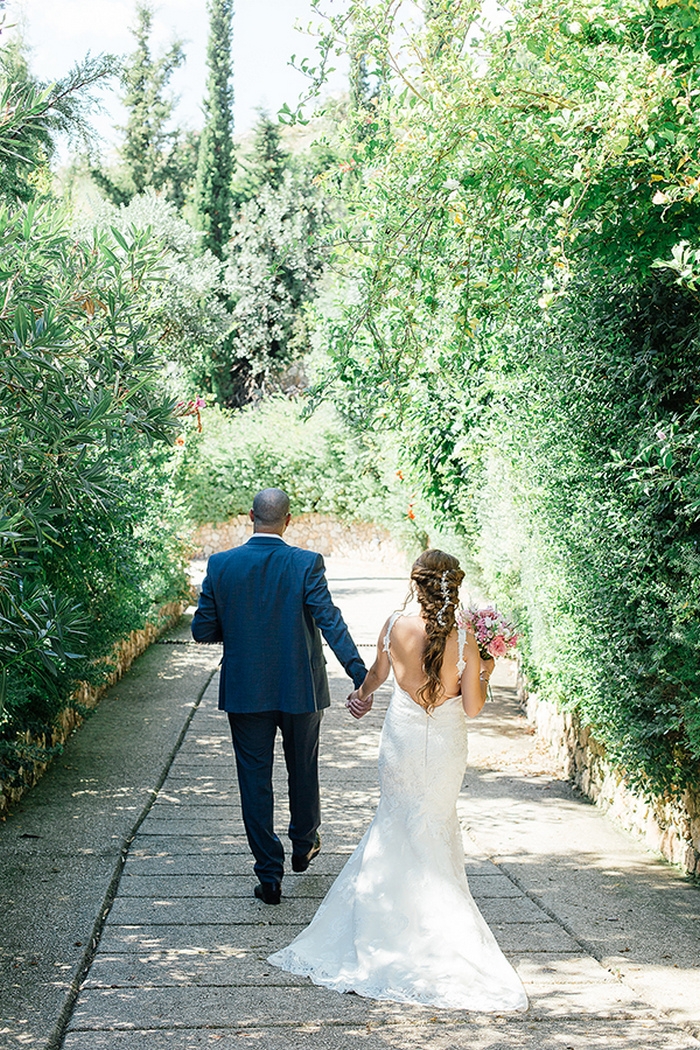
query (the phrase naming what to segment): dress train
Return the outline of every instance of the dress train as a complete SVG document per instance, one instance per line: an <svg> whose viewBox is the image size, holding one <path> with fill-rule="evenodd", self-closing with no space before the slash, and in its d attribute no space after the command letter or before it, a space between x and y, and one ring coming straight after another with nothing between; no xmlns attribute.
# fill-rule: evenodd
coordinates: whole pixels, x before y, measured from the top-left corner
<svg viewBox="0 0 700 1050"><path fill-rule="evenodd" d="M373 822L321 904L312 922L285 948L270 956L269 962L287 971L309 976L315 984L376 999L478 1011L525 1010L528 1004L522 983L502 952L473 900L465 874L462 841L456 807L467 759L467 729L460 696L446 700L429 714L396 684L382 731L379 756L380 800Z"/></svg>

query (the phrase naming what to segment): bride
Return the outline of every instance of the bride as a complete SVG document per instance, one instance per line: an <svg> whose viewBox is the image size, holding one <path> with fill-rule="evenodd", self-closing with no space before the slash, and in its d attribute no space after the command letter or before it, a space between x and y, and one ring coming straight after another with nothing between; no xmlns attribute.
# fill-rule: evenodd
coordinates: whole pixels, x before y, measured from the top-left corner
<svg viewBox="0 0 700 1050"><path fill-rule="evenodd" d="M464 869L464 857L456 806L467 759L466 716L475 717L482 709L494 660L482 661L474 637L456 626L455 613L463 573L456 558L438 550L426 550L413 565L410 581L421 608L419 616L392 614L381 631L375 660L361 687L348 697L350 713L359 718L370 709L373 692L394 672L394 689L381 734L379 754L380 801L372 823L310 923L289 946L270 956L269 962L292 973L308 975L315 984L376 999L479 1011L526 1010L527 998L519 978L502 953L471 896Z"/></svg>

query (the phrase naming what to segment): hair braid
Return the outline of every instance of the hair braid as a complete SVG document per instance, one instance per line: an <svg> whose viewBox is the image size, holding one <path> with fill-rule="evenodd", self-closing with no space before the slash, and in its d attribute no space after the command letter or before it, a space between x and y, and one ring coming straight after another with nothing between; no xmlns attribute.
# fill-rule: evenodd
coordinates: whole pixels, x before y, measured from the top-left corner
<svg viewBox="0 0 700 1050"><path fill-rule="evenodd" d="M423 668L427 677L426 683L417 690L417 700L429 712L434 708L442 692L441 672L446 641L455 626L455 612L459 599L459 591L464 575L456 558L440 550L432 549L422 553L412 567L411 580L424 617L426 632L426 645L423 657Z"/></svg>

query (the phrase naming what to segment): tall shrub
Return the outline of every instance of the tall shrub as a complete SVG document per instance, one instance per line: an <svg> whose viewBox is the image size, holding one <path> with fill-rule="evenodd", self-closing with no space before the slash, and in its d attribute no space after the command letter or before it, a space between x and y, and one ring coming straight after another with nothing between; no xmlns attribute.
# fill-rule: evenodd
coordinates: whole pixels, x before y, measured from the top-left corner
<svg viewBox="0 0 700 1050"><path fill-rule="evenodd" d="M67 75L50 84L44 83L31 73L21 46L14 41L0 49L0 187L0 200L28 202L45 190L50 179L49 164L55 152L55 137L59 134L87 143L93 139L88 117L95 104L92 88L116 72L116 61L109 56L89 57L77 63Z"/></svg>
<svg viewBox="0 0 700 1050"><path fill-rule="evenodd" d="M20 731L44 732L68 698L74 679L96 674L95 661L119 636L139 625L156 605L183 592L184 580L172 519L168 459L153 451L159 443L168 443L176 423L172 401L161 391L158 334L146 321L148 300L159 273L159 246L134 229L126 237L116 230L85 240L76 240L55 201L14 210L0 209L0 293L4 305L0 321L0 409L1 415L0 472L0 761L11 770L21 759Z"/></svg>
<svg viewBox="0 0 700 1050"><path fill-rule="evenodd" d="M172 123L175 102L167 90L173 74L186 60L181 42L175 41L165 53L156 57L151 52L151 39L153 24L153 10L147 3L137 3L136 8L136 23L132 31L136 48L123 62L120 72L123 105L127 113L126 123L120 130L124 136L118 150L119 162L113 171L100 166L91 167L92 178L108 199L117 204L126 204L136 195L142 194L148 189L162 194L179 207L184 203L194 178L196 150L195 137L190 133L184 133Z"/></svg>

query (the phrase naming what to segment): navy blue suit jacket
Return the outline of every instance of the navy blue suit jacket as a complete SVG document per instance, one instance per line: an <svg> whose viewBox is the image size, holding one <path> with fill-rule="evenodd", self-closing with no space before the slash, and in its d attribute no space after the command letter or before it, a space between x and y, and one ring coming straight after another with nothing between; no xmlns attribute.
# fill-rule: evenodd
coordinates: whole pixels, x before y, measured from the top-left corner
<svg viewBox="0 0 700 1050"><path fill-rule="evenodd" d="M367 671L338 608L333 604L326 582L324 560L319 554L289 545L276 535L257 533L241 546L210 557L191 631L196 642L224 642L219 694L219 709L240 713L276 710L294 713L312 712L330 706L330 696L319 629L356 686L360 686Z"/></svg>

